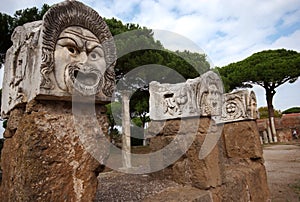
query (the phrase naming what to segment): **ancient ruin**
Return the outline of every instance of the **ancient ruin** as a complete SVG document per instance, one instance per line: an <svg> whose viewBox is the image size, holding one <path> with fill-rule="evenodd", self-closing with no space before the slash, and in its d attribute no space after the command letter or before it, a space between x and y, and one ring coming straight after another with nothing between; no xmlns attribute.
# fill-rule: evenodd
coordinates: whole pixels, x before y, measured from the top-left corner
<svg viewBox="0 0 300 202"><path fill-rule="evenodd" d="M150 82L150 116L152 120L165 120L170 119L191 117L210 116L214 118L218 122L222 122L222 123L241 120L253 120L257 119L257 101L254 92L245 90L238 91L230 93L223 94L223 90L222 81L216 73L209 71L197 78L188 80L184 83L172 84L161 84L157 82Z"/></svg>
<svg viewBox="0 0 300 202"><path fill-rule="evenodd" d="M97 12L76 1L60 3L60 6L53 6L45 16L42 21L32 22L16 28L12 36L13 46L9 49L6 57L4 82L3 83L3 95L2 116L9 114L10 110L17 106L35 99L54 100L63 100L70 101L74 92L84 96L94 95L97 102L105 102L109 101L114 88L114 65L116 56L113 39L107 26ZM67 10L62 10L64 5ZM88 65L83 63L88 60Z"/></svg>
<svg viewBox="0 0 300 202"><path fill-rule="evenodd" d="M257 114L255 93L246 91L240 91L224 94L221 80L217 74L210 71L195 79L188 80L184 83L172 84L162 84L155 82L150 83L150 114L152 121L147 132L153 159L140 158L148 161L149 168L137 167L140 175L133 176L118 172L113 178L108 177L113 171L100 176L100 184L98 185L98 174L102 172L108 160L110 143L107 139L108 122L104 104L109 103L115 86L114 69L116 58L116 50L113 38L106 24L96 11L77 1L65 1L51 7L44 17L42 21L32 22L16 28L12 36L13 46L7 51L2 99L2 116L9 119L4 135L5 141L1 159L3 176L0 188L0 197L2 201L106 201L110 200L183 201L267 201L269 197L265 168L263 163L262 150L256 123ZM123 161L119 164L127 170L137 162L131 162L130 143L129 115L123 121L124 136ZM136 185L141 191L113 187L129 181L132 184L142 182ZM124 114L129 114L129 96L124 91ZM152 191L147 192L147 186L152 187ZM138 193L136 199L132 193Z"/></svg>
<svg viewBox="0 0 300 202"><path fill-rule="evenodd" d="M2 96L2 117L8 117L8 125L4 134L5 140L2 156L3 177L1 186L0 197L2 201L92 201L95 196L97 184L97 176L108 154L105 144L108 124L104 104L110 101L115 84L114 75L114 68L116 57L115 47L112 36L106 24L96 11L77 1L65 1L51 7L44 16L42 21L28 23L16 28L12 36L13 46L7 51ZM75 95L78 108L81 117L74 118L74 102L72 110L72 101ZM93 144L87 145L92 142L103 147L95 149ZM90 114L95 115L95 122L91 120ZM94 111L90 112L90 103L94 106Z"/></svg>
<svg viewBox="0 0 300 202"><path fill-rule="evenodd" d="M152 177L163 180L170 180L179 184L161 192L159 195L149 196L146 201L157 200L162 197L175 197L174 193L180 193L183 188L188 193L184 197L191 201L267 201L269 197L266 172L263 162L262 147L260 141L258 128L255 121L257 118L256 98L254 92L242 91L237 91L232 93L224 94L222 89L221 82L217 74L213 72L208 72L195 79L191 80L187 80L187 82L174 85L168 84L161 84L154 82L150 84L150 115L153 120L147 132L150 134L150 146L153 152L160 150L176 140L178 136L194 137L193 142L183 156L171 165L160 171L153 173ZM178 197L183 197L183 194L179 194ZM182 145L187 142L181 142Z"/></svg>

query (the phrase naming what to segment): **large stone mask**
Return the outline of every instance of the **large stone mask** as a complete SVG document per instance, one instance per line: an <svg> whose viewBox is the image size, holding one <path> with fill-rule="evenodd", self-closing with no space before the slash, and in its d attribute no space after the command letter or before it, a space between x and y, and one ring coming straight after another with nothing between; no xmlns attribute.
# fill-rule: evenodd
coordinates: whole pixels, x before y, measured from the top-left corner
<svg viewBox="0 0 300 202"><path fill-rule="evenodd" d="M88 30L78 26L71 26L62 31L57 41L55 49L54 56L55 64L54 71L56 82L58 86L61 90L66 91L71 94L76 93L83 95L92 95L96 94L101 86L103 78L106 68L106 64L104 52L103 48L98 39L92 32Z"/></svg>

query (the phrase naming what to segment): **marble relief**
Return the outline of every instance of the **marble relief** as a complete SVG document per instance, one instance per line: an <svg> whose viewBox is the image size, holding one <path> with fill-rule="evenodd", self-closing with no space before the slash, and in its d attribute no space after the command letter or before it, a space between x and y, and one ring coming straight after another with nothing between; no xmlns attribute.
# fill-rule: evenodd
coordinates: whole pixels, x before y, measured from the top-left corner
<svg viewBox="0 0 300 202"><path fill-rule="evenodd" d="M201 116L206 116L213 117L217 122L221 123L258 118L256 97L253 91L243 90L236 91L229 93L224 93L221 79L219 77L216 73L209 71L197 78L188 80L184 83L172 84L161 84L157 82L150 82L150 118L153 120L162 120Z"/></svg>
<svg viewBox="0 0 300 202"><path fill-rule="evenodd" d="M89 96L94 97L96 102L105 103L110 101L115 85L115 77L114 68L116 60L116 50L113 38L107 25L97 12L81 3L77 1L65 1L51 7L46 13L41 21L32 22L16 28L12 36L13 46L7 51L3 87L3 93L2 112L3 117L7 116L12 108L35 99L65 100L70 102L75 93L81 96Z"/></svg>

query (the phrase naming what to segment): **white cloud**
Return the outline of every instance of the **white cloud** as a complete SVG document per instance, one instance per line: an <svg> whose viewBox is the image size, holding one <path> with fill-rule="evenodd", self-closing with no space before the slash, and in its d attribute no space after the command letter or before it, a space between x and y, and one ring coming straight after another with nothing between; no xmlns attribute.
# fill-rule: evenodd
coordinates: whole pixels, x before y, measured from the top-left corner
<svg viewBox="0 0 300 202"><path fill-rule="evenodd" d="M296 51L300 52L300 29L291 34L290 35L281 37L275 41L275 42L271 44L271 47L274 49L282 48L289 49L298 50Z"/></svg>

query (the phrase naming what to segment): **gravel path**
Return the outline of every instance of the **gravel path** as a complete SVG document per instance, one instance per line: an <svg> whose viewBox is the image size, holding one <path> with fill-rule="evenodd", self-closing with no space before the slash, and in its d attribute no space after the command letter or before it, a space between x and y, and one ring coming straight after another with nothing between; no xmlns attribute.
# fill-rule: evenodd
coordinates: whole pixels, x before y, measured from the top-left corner
<svg viewBox="0 0 300 202"><path fill-rule="evenodd" d="M264 151L264 155L266 170L267 170L268 182L271 194L272 202L296 202L300 201L300 144L299 142L292 145L271 145L265 146Z"/></svg>
<svg viewBox="0 0 300 202"><path fill-rule="evenodd" d="M264 156L268 179L269 188L270 188L272 202L300 202L300 142L287 145L280 144L274 145L268 145L264 147ZM97 199L96 201L108 201L113 198L119 201L139 201L148 196L154 195L165 189L181 187L174 182L166 180L164 181L154 179L147 175L130 175L114 172L107 172L109 173L104 173L99 176L99 180L101 182L98 188Z"/></svg>

